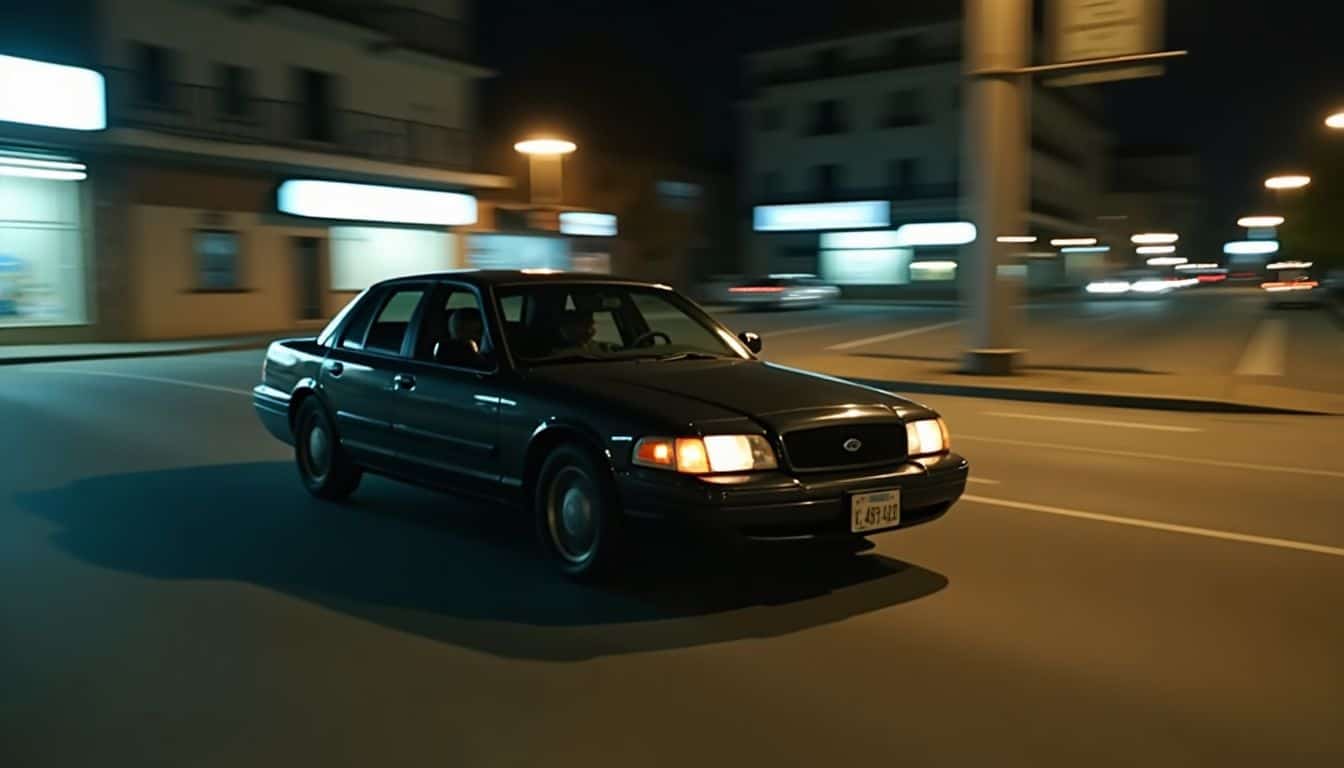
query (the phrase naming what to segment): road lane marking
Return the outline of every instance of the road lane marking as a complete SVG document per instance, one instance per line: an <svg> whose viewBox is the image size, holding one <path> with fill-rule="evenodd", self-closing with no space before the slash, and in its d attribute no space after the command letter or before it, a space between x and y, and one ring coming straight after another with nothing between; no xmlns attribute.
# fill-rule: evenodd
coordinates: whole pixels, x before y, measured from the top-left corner
<svg viewBox="0 0 1344 768"><path fill-rule="evenodd" d="M1248 534L1111 515L1037 504L998 499L967 494L962 496L963 500L989 505L1074 518L1197 536L1328 555L1344 558L1344 548L1286 539Z"/></svg>
<svg viewBox="0 0 1344 768"><path fill-rule="evenodd" d="M1038 448L1119 456L1166 462L1175 462L1229 468L1277 472L1344 479L1344 471L1340 471L1246 462L1241 462L1199 458L1157 453L1094 448L1082 446L979 436L957 433L956 439Z"/></svg>
<svg viewBox="0 0 1344 768"><path fill-rule="evenodd" d="M764 340L789 335L832 328L853 323L855 320L847 320L825 323L809 326L803 326L774 331L763 330L759 332Z"/></svg>
<svg viewBox="0 0 1344 768"><path fill-rule="evenodd" d="M826 349L840 351L883 342L958 325L961 320L953 320L875 336L858 339L830 346Z"/></svg>
<svg viewBox="0 0 1344 768"><path fill-rule="evenodd" d="M1261 322L1249 341L1235 370L1236 375L1282 376L1284 372L1286 331L1283 319L1267 318Z"/></svg>
<svg viewBox="0 0 1344 768"><path fill-rule="evenodd" d="M984 411L985 415L1009 418L1031 419L1056 422L1085 424L1126 428L1176 432L1200 432L1205 431L1200 428L1132 422L1040 415L1014 412Z"/></svg>
<svg viewBox="0 0 1344 768"><path fill-rule="evenodd" d="M991 485L997 485L1001 483L999 481L986 478L974 477L968 477L968 482Z"/></svg>
<svg viewBox="0 0 1344 768"><path fill-rule="evenodd" d="M31 372L48 373L58 373L115 378L189 387L238 395L251 396L251 391L178 379L113 372L60 368L33 367L26 370Z"/></svg>

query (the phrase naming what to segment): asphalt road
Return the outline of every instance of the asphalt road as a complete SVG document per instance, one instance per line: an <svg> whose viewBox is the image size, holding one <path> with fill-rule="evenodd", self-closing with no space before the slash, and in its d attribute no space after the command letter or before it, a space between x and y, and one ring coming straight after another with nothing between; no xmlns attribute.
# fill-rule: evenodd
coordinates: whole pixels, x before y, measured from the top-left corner
<svg viewBox="0 0 1344 768"><path fill-rule="evenodd" d="M1027 365L1049 369L1133 373L1255 376L1266 382L1327 392L1344 392L1344 325L1325 309L1267 309L1264 292L1257 288L1209 287L1157 298L1101 298L1062 297L1038 300L1025 305L1020 315L1015 345L1028 349L1024 356ZM766 358L821 351L915 360L955 360L966 345L959 307L945 304L838 304L817 309L770 312L725 312L722 318L735 329L761 333Z"/></svg>
<svg viewBox="0 0 1344 768"><path fill-rule="evenodd" d="M1294 765L1329 766L1344 763L1344 459L1337 418L1155 413L931 396L973 467L969 496L937 524L875 538L876 548L847 562L814 560L796 548L674 538L649 544L644 566L619 587L580 587L562 580L535 559L525 526L498 511L372 478L347 506L318 503L301 491L287 451L256 424L246 393L258 374L258 352L0 368L0 420L5 438L0 492L0 765L538 765ZM850 307L745 317L777 344L840 343L893 331L890 322ZM1132 325L1101 319L1097 339L1131 337ZM1207 341L1231 359L1244 352L1244 339ZM941 323L938 309L920 310L902 328ZM843 325L788 334L780 332L823 320ZM1311 325L1305 313L1283 321Z"/></svg>

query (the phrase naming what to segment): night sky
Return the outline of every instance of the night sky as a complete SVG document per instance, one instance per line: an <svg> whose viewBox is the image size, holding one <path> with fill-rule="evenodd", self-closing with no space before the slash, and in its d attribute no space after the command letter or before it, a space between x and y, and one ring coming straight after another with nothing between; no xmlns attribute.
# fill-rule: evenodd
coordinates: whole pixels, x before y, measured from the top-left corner
<svg viewBox="0 0 1344 768"><path fill-rule="evenodd" d="M735 166L734 100L740 96L742 53L836 32L854 33L896 25L911 15L956 13L961 3L771 0L730 3L695 0L664 3L587 0L494 0L479 4L479 58L501 74L486 85L483 117L487 133L555 129L612 151L731 171ZM1269 172L1308 164L1314 146L1344 137L1328 135L1320 121L1333 106L1344 107L1344 53L1320 5L1306 0L1168 0L1166 47L1190 49L1191 55L1170 65L1164 77L1099 86L1107 102L1108 127L1117 143L1188 147L1199 153L1215 236L1235 234L1235 217L1264 203L1259 181Z"/></svg>

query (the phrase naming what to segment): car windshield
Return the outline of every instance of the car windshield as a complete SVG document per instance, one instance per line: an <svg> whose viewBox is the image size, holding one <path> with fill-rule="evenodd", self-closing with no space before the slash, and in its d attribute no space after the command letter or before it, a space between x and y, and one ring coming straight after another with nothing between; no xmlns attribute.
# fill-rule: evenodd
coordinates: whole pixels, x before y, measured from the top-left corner
<svg viewBox="0 0 1344 768"><path fill-rule="evenodd" d="M747 357L740 343L728 332L714 325L686 300L666 289L609 283L547 283L503 286L497 293L504 322L504 336L513 355L521 363L529 365L636 360L680 360L723 357Z"/></svg>

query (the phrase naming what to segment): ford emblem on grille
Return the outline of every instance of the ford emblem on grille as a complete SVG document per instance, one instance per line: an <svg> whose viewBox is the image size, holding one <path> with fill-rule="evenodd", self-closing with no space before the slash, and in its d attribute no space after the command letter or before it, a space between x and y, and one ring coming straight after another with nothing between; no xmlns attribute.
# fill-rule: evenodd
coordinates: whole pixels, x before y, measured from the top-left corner
<svg viewBox="0 0 1344 768"><path fill-rule="evenodd" d="M848 452L853 453L857 452L861 449L863 445L862 441L857 438L853 438L851 437L842 444L843 449Z"/></svg>

